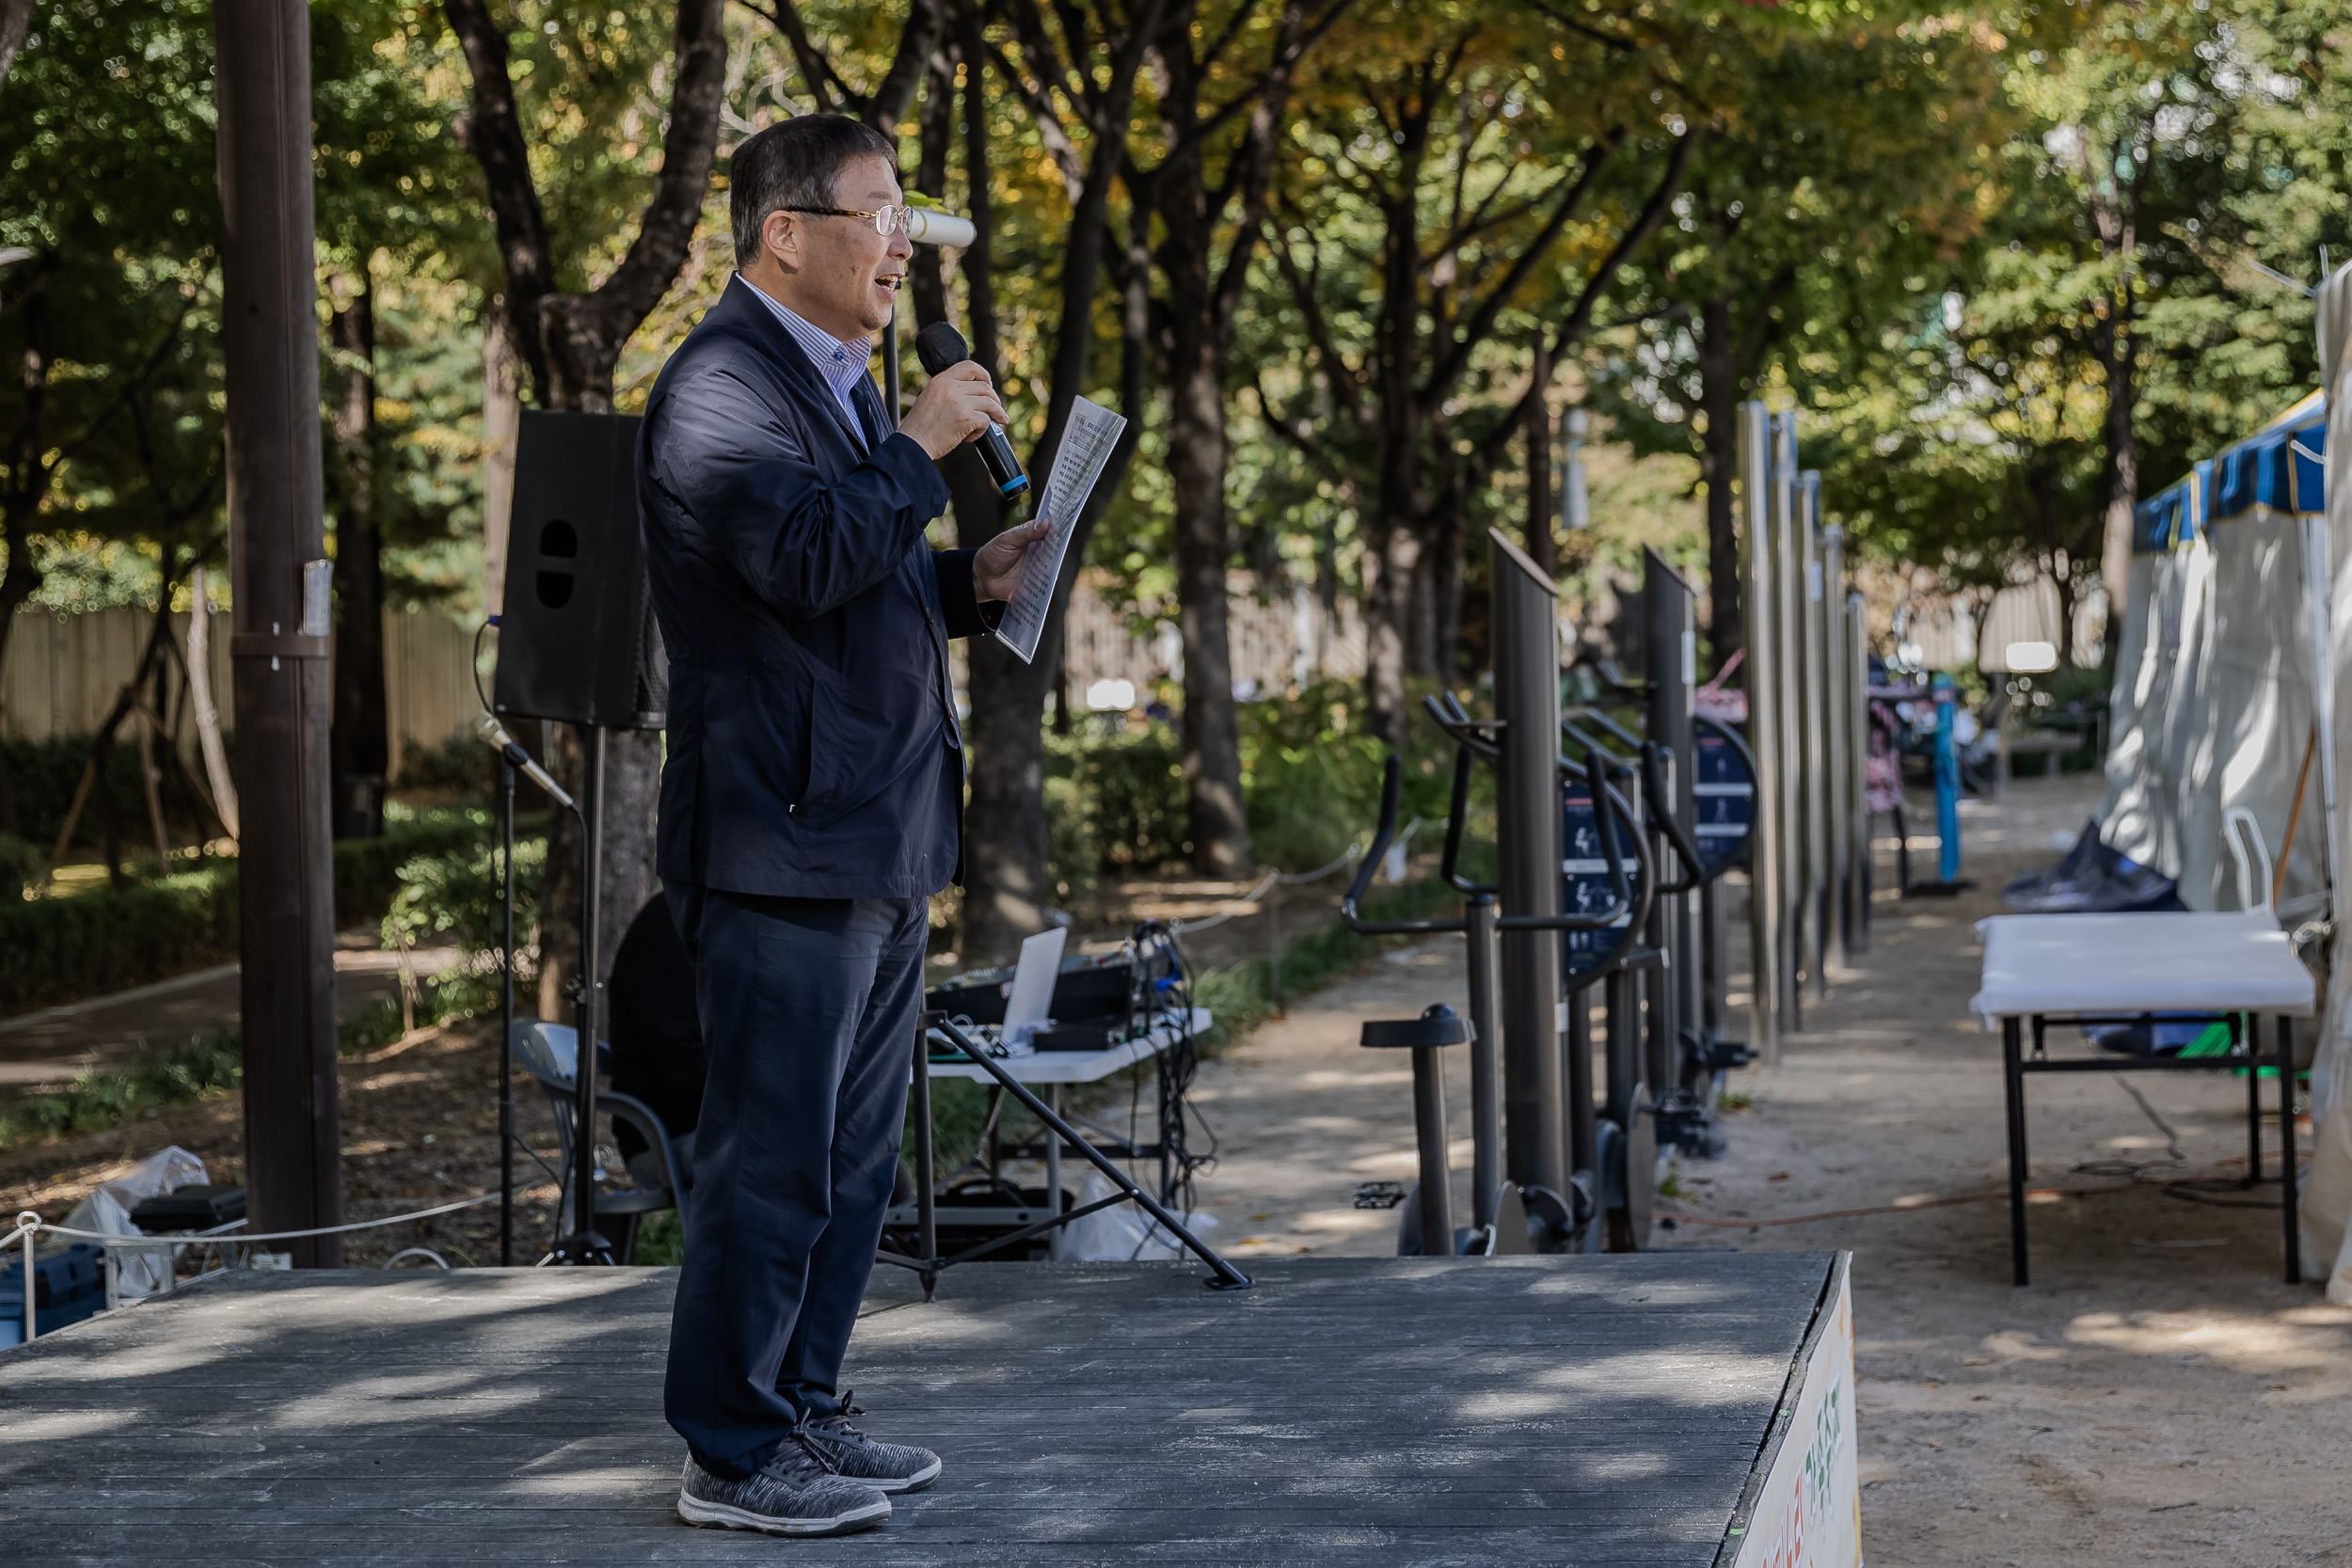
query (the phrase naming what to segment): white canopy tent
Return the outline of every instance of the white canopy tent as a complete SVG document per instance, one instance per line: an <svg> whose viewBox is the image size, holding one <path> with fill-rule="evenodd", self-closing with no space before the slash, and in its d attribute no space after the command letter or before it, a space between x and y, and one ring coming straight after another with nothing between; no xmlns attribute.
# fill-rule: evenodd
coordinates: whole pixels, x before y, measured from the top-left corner
<svg viewBox="0 0 2352 1568"><path fill-rule="evenodd" d="M2277 904L2290 925L2329 906L2333 729L2326 636L2330 588L2320 454L2325 443L2325 410L2316 394L2140 507L2111 709L2108 786L2099 815L2109 846L2174 878L2192 911L2228 910L2269 900L2267 885L2244 899L2223 841L2224 820L2240 811L2252 817L2267 853L2287 863Z"/></svg>

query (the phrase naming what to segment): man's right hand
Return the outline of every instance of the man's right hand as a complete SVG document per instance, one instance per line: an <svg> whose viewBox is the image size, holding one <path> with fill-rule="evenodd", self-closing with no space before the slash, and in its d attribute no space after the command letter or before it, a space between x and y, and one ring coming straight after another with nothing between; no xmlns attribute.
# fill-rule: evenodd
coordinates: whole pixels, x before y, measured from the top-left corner
<svg viewBox="0 0 2352 1568"><path fill-rule="evenodd" d="M967 359L944 370L930 378L899 426L899 432L917 441L935 461L981 436L990 425L1007 425L1009 420L984 368Z"/></svg>

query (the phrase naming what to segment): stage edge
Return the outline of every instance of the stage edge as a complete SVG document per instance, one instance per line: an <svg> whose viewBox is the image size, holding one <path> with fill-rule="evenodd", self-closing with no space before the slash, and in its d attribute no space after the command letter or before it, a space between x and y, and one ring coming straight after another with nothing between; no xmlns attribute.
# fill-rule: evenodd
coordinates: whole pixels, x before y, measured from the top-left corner
<svg viewBox="0 0 2352 1568"><path fill-rule="evenodd" d="M1850 1253L1839 1253L1760 1455L1715 1559L1717 1568L1858 1568L1862 1564Z"/></svg>

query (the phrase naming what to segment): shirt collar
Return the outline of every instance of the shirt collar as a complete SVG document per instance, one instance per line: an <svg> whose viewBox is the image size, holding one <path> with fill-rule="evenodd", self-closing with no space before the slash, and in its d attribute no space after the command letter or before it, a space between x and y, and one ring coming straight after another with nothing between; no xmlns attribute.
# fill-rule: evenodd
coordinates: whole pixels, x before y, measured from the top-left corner
<svg viewBox="0 0 2352 1568"><path fill-rule="evenodd" d="M873 351L870 338L840 340L813 324L745 279L744 284L771 311L794 339L837 399L847 404L851 388L866 376Z"/></svg>

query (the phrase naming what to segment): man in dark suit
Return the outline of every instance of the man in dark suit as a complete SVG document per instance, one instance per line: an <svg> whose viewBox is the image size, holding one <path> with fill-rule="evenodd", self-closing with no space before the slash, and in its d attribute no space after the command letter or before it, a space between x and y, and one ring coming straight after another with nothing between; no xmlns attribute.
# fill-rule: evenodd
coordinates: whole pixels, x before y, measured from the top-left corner
<svg viewBox="0 0 2352 1568"><path fill-rule="evenodd" d="M695 1183L667 1373L666 1416L690 1445L677 1512L691 1523L818 1535L873 1527L889 1515L888 1493L928 1486L941 1471L936 1455L859 1433L838 1375L894 1185L922 976L929 898L961 871L962 753L949 675L947 639L986 634L1041 524L1009 530L977 551L932 551L924 531L949 501L935 463L1006 417L986 372L969 362L933 376L896 431L866 370L873 341L890 318L911 250L891 143L848 117L807 115L755 134L731 158L729 203L739 273L661 372L643 420L638 482L649 581L672 676L657 865L693 968L709 1076L696 1133Z"/></svg>

